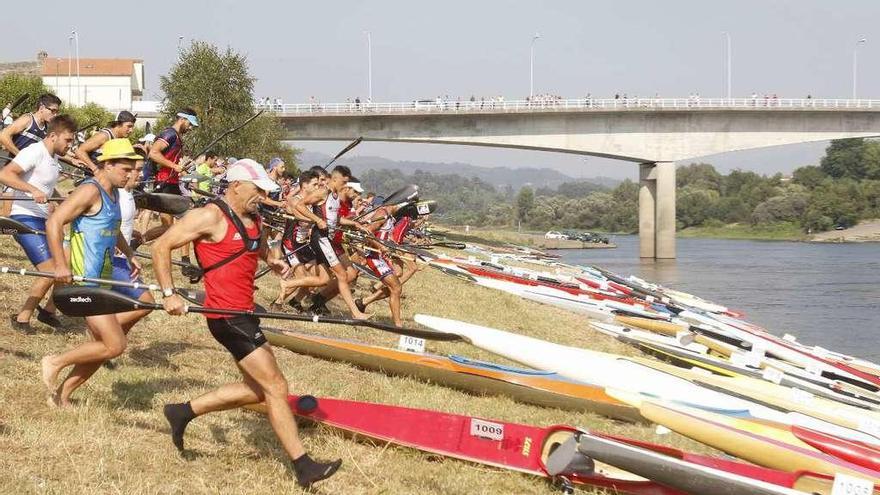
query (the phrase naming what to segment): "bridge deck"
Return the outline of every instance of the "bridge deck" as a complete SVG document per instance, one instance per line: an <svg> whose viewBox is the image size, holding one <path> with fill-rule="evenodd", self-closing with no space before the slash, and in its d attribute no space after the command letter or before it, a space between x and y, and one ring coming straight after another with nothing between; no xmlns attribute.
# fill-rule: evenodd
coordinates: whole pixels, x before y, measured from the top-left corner
<svg viewBox="0 0 880 495"><path fill-rule="evenodd" d="M560 100L471 101L433 100L419 100L408 102L356 103L352 102L338 103L321 103L256 105L256 108L271 111L281 117L293 117L355 115L363 114L380 115L481 114L492 113L538 113L571 112L682 111L777 111L856 111L880 112L880 100L860 99L794 99L750 98L731 99L709 98L638 98L600 99L583 98Z"/></svg>

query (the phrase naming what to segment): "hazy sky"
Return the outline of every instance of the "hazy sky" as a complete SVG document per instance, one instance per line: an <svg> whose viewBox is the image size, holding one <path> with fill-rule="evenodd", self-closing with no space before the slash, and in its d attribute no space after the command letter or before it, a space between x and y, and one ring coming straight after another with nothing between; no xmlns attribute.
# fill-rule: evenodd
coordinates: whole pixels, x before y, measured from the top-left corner
<svg viewBox="0 0 880 495"><path fill-rule="evenodd" d="M39 2L39 13L4 25L3 60L32 59L41 48L53 56L67 56L69 32L75 27L80 35L80 57L129 57L145 59L148 99L158 97L158 75L166 71L176 58L178 38L204 40L248 54L258 96L280 97L286 102L305 102L312 94L324 103L367 94L367 30L373 34L373 101L403 101L447 95L464 97L504 95L508 100L526 97L529 89L529 47L533 33L541 33L535 49L535 90L574 98L589 93L604 98L618 92L638 95L685 96L696 91L704 96L719 96L722 91L722 31L732 34L733 95L775 93L782 97L849 97L852 90L852 58L857 39L865 36L869 41L859 48L859 96L879 98L880 70L880 3L876 0L827 0L707 2L703 1L531 1L343 1L315 3L253 0L186 0L161 9L161 4L50 0ZM549 166L577 176L635 176L637 167L630 163L552 153L404 143L362 143L356 154L429 161L460 161L489 166ZM808 145L731 154L709 159L723 169L739 167L766 172L785 171L816 160L824 145ZM298 143L307 149L335 153L342 143Z"/></svg>

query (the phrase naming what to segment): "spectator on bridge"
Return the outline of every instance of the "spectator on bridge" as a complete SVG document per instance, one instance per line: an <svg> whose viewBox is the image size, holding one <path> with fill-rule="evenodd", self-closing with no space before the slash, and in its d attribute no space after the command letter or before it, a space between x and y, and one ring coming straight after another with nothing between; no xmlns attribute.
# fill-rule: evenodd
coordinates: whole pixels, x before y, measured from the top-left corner
<svg viewBox="0 0 880 495"><path fill-rule="evenodd" d="M360 100L359 96L355 98L355 107L356 109L360 109L361 100Z"/></svg>

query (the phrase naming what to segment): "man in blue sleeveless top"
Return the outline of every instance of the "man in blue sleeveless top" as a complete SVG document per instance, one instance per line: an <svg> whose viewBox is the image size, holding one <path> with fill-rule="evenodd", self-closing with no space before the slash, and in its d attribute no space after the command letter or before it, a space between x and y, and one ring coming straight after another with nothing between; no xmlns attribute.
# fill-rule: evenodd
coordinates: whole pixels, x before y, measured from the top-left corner
<svg viewBox="0 0 880 495"><path fill-rule="evenodd" d="M141 159L127 139L113 139L104 144L99 161L99 168L95 177L86 179L52 214L46 224L46 231L55 266L55 283L70 283L74 275L92 278L111 278L128 282L140 272L140 266L120 230L121 214L117 188L124 187L135 170L136 161ZM58 406L69 405L69 395L87 380L104 362L121 354L127 345L126 333L150 311L142 310L117 314L86 316L86 324L94 340L80 345L62 354L45 356L42 360L42 378L50 394L48 404ZM113 269L113 257L117 249L125 255L133 268L130 273ZM71 223L70 246L70 266L66 261L62 243L63 226ZM56 388L57 376L62 369L71 365L75 366L61 385ZM153 302L152 294L143 290L138 299L147 302ZM120 290L129 296L133 296L128 288Z"/></svg>
<svg viewBox="0 0 880 495"><path fill-rule="evenodd" d="M44 232L46 220L49 216L53 207L46 199L51 196L57 196L55 189L61 168L57 158L67 152L74 138L77 123L68 116L60 115L47 125L48 134L44 139L23 149L8 165L0 170L0 183L13 190L15 200L11 202L11 218L20 222L39 232ZM56 328L61 324L55 317L51 299L45 310L37 306L52 286L52 279L36 279L19 314L12 316L11 325L14 329L31 334L30 319L36 309L39 321ZM22 234L14 236L33 265L40 271L54 271L54 266L45 234Z"/></svg>
<svg viewBox="0 0 880 495"><path fill-rule="evenodd" d="M0 145L12 156L16 156L23 149L44 139L47 133L47 124L58 113L61 101L57 96L50 94L45 94L38 97L37 108L34 112L23 114L9 126L0 131Z"/></svg>

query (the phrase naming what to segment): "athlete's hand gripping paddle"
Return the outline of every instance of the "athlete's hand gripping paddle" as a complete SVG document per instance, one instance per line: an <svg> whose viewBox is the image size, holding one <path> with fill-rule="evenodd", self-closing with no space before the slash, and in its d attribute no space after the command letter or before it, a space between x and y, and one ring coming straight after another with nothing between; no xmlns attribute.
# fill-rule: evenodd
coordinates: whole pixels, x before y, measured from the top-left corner
<svg viewBox="0 0 880 495"><path fill-rule="evenodd" d="M163 306L157 303L148 303L134 299L108 289L82 286L64 286L55 288L53 299L58 309L66 315L83 317L106 314L113 314L143 309L162 310ZM458 335L431 330L401 327L383 323L345 318L330 318L259 311L248 311L217 308L187 307L189 313L204 313L235 316L247 315L262 318L368 327L398 334L439 341L456 341L462 339Z"/></svg>

